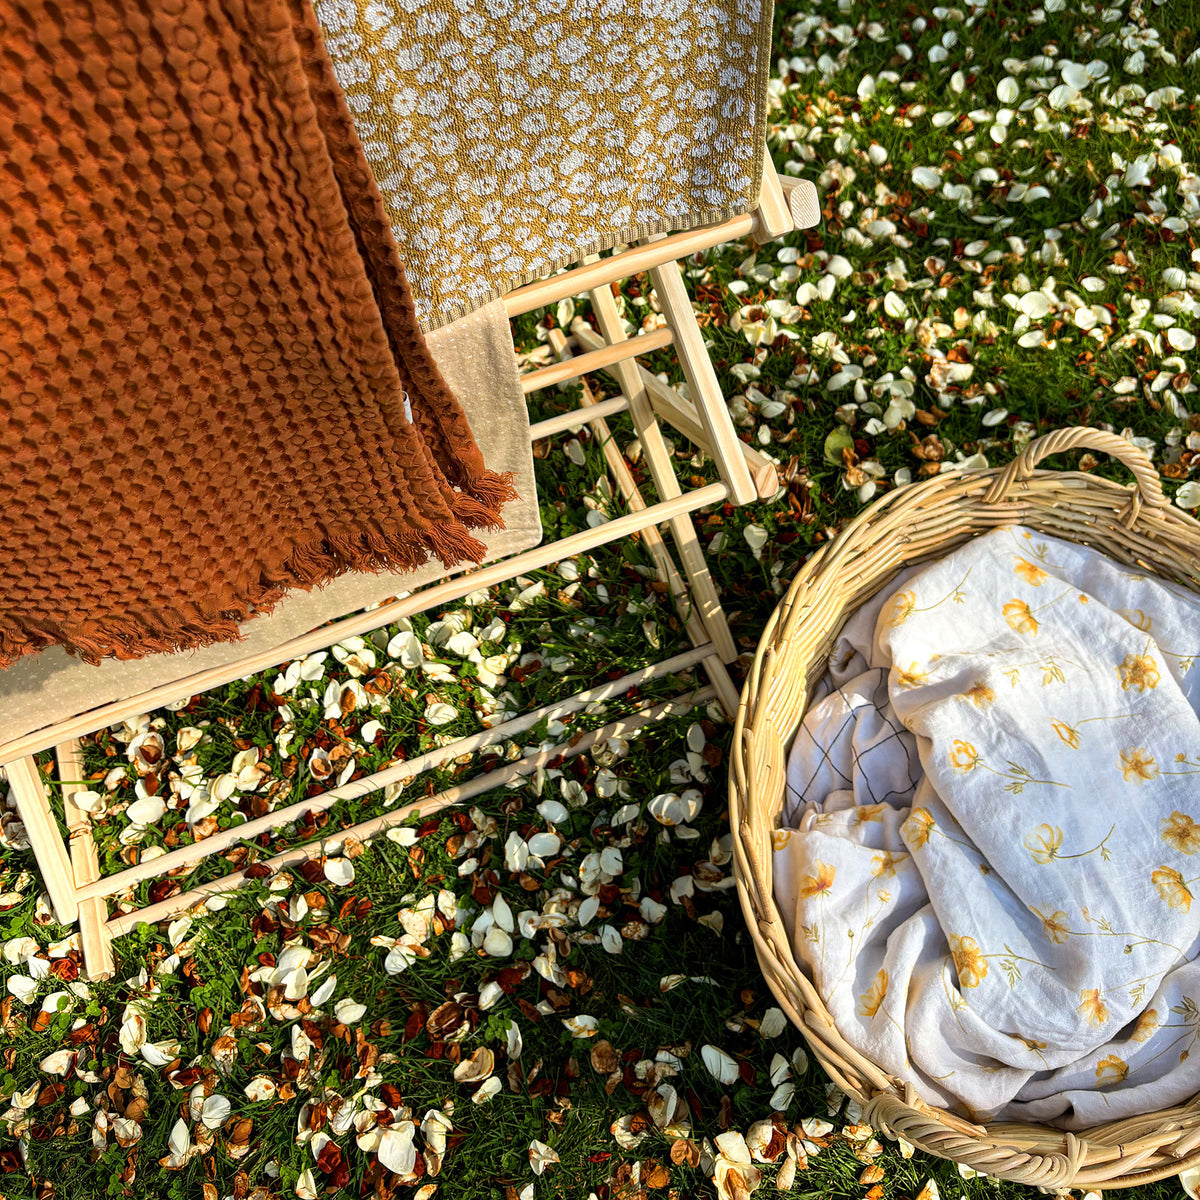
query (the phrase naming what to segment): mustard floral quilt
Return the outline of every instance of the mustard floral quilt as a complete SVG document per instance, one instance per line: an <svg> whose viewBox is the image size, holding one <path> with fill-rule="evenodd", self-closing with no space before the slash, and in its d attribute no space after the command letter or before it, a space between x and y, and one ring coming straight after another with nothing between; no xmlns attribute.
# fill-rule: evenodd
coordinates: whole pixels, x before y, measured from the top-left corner
<svg viewBox="0 0 1200 1200"><path fill-rule="evenodd" d="M843 1036L864 1054L938 1103L977 1119L1030 1119L1079 1128L1176 1104L1200 1091L1200 962L1200 668L1200 596L1076 545L1012 526L980 537L932 565L909 571L855 615L840 635L820 699L810 707L790 752L786 803L775 839L775 888L799 961L809 970Z"/></svg>
<svg viewBox="0 0 1200 1200"><path fill-rule="evenodd" d="M532 279L619 243L717 221L752 208L758 197L763 166L772 10L769 0L314 0L329 55L384 202L425 330L437 328Z"/></svg>

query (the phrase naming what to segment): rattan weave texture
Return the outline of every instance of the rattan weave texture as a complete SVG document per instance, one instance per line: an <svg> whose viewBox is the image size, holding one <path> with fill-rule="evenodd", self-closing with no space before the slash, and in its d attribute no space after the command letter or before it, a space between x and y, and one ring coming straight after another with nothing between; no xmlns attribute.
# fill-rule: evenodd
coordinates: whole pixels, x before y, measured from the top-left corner
<svg viewBox="0 0 1200 1200"><path fill-rule="evenodd" d="M1120 560L1200 592L1200 524L1165 500L1156 470L1143 453L1116 435L1084 428L1066 428L1034 441L1006 469L944 475L889 493L868 508L804 564L764 631L743 695L735 728L730 770L730 810L738 891L762 970L781 1006L801 1031L829 1076L866 1106L866 1121L886 1133L990 1175L1051 1190L1116 1188L1145 1184L1200 1163L1200 1096L1172 1109L1071 1133L1048 1126L1015 1123L976 1125L921 1100L914 1090L860 1055L840 1036L819 995L796 961L773 895L771 835L783 804L786 753L842 625L852 612L906 566L945 555L970 538L1012 523L1090 546ZM1135 475L1132 488L1086 473L1035 469L1044 457L1075 449L1091 449L1119 458Z"/></svg>

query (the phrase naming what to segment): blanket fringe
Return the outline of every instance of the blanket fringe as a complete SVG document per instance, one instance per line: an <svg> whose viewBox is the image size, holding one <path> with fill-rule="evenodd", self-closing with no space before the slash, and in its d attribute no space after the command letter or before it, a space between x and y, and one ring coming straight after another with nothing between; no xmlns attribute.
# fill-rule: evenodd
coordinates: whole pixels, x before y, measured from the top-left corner
<svg viewBox="0 0 1200 1200"><path fill-rule="evenodd" d="M498 514L504 504L520 498L515 488L513 471L500 474L490 470L484 470L480 475L468 482L465 489L468 494L492 511L498 524L495 528L504 528Z"/></svg>
<svg viewBox="0 0 1200 1200"><path fill-rule="evenodd" d="M456 492L453 497L452 510L457 520L466 527L473 529L502 530L505 526L503 519L497 514L494 508L465 492Z"/></svg>
<svg viewBox="0 0 1200 1200"><path fill-rule="evenodd" d="M289 590L318 588L349 570L371 573L412 571L435 558L449 568L466 561L481 562L487 547L470 534L464 522L393 533L371 530L323 538L294 547L284 562L271 569L262 569L257 581L238 585L239 599L214 612L204 612L198 603L191 611L159 612L144 611L117 619L90 621L71 627L0 614L0 670L8 667L19 659L56 644L92 666L105 658L136 659L152 654L192 650L216 643L242 641L240 626L251 617L268 613ZM493 508L478 525L500 521Z"/></svg>

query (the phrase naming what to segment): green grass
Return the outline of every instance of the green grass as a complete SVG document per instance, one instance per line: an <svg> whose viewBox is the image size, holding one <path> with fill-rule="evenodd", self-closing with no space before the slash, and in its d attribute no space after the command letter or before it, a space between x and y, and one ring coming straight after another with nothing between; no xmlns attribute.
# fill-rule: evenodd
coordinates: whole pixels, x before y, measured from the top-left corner
<svg viewBox="0 0 1200 1200"><path fill-rule="evenodd" d="M79 957L40 899L33 859L6 835L0 878L0 972L10 990L0 1011L0 1198L292 1197L309 1182L328 1197L411 1195L432 1182L450 1198L571 1197L710 1196L713 1139L772 1116L774 1056L790 1061L804 1041L790 1025L769 1039L757 1027L774 1003L759 971L731 884L724 774L730 729L713 707L657 725L655 735L563 762L528 784L479 796L466 811L442 812L399 840L379 838L354 859L354 882L334 887L319 869L254 882L188 928L144 927L117 942L118 980L84 987L75 977ZM883 491L966 459L1000 466L1036 434L1073 423L1128 431L1151 450L1169 496L1191 503L1200 438L1194 349L1170 352L1155 313L1194 335L1200 288L1196 181L1200 8L1193 3L948 8L787 0L776 12L770 148L778 169L821 181L823 224L764 247L728 245L687 266L720 376L743 434L781 463L787 483L771 503L695 514L746 666L764 622L804 557ZM218 829L323 790L307 764L323 748L356 778L479 727L491 702L532 709L686 646L681 620L653 582L645 549L629 541L454 607L477 634L498 620L480 655L512 655L496 685L454 651L430 650L453 678L440 682L387 656L396 625L367 640L366 698L335 722L324 717L326 689L338 695L354 678L333 656L276 702L276 669L147 718L172 756L180 728L203 727L207 737L193 752L199 776L215 781L242 750L258 747L268 770L260 789L226 797L209 816ZM511 907L564 921L490 958L439 927L407 970L388 973L389 950L424 897L470 907L462 933L497 892ZM866 1156L838 1132L853 1119L815 1066L797 1077L780 1119L832 1118L835 1126L793 1185L797 1197L864 1197ZM117 768L99 836L105 870L193 838L178 809L133 837L124 813L138 777L124 750L132 730L99 733L85 749L89 779ZM208 858L164 886L182 889L470 777L476 765L448 762L398 796L375 795ZM399 1186L345 1116L387 1107L396 1120L443 1111L452 1127L441 1172ZM595 490L603 454L585 432L581 465L557 441L536 464L546 537L560 538L586 526L588 495L612 516L621 510ZM882 1200L913 1197L932 1178L948 1200L1015 1191L886 1142L878 1156ZM643 1127L649 1094L662 1082L683 1097L701 1166L672 1162L670 1141L650 1124L635 1145L609 1129L622 1116ZM337 976L318 1013L272 996L261 979L290 941L311 947L309 995ZM173 1129L203 1130L187 1106L221 1095L231 1106L200 1152L176 1170L162 1166ZM1108 79L1084 89L1090 108L1054 112L1047 98L1062 59L1108 63ZM587 927L579 928L582 863L617 846L623 858ZM482 1046L494 1051L502 1091L480 1106L452 1067ZM694 787L703 799L689 837L647 815L652 797ZM1003 297L1047 285L1058 299L1029 346ZM561 852L518 873L504 866L509 834L529 837L556 825ZM634 705L630 700L524 736L524 749L597 727ZM1111 328L1098 340L1078 325L1068 293L1110 305ZM700 1062L705 1044L719 1046L742 1066L737 1083L722 1087ZM122 1047L122 1025L140 1006L159 1062ZM1021 84L1006 138L993 141L998 85L1013 74ZM680 475L701 484L715 478L711 465L674 437ZM849 263L830 298L808 298L833 254ZM534 1138L551 1145L561 1161L535 1180L527 1152ZM534 351L545 333L546 313L516 322L518 346ZM647 280L635 280L624 300L632 322L649 314ZM426 1022L449 999L458 1004L457 1026L434 1038ZM1124 186L1125 165L1155 154L1148 187ZM620 1062L608 1086L591 1061L601 1041ZM77 1060L61 1080L39 1065L66 1047ZM459 711L446 726L427 723L429 696ZM563 974L547 981L532 966L553 945ZM537 417L563 410L571 392L539 395ZM595 1017L595 1038L574 1037L563 1021ZM178 761L156 769L158 795L170 795ZM1180 1193L1172 1180L1137 1190L1140 1200ZM917 168L937 168L942 181L930 192L913 180ZM292 1057L295 1028L314 1044L305 1062ZM1125 68L1135 38L1144 42L1141 75ZM1028 203L1009 193L1017 183L1049 193ZM745 538L751 524L770 534L756 555ZM333 1006L349 999L365 1008L342 1023ZM125 899L140 905L163 896L148 884ZM538 581L545 592L514 608L516 593ZM567 816L551 823L537 808L561 801ZM517 1060L506 1052L513 1023L524 1041ZM46 997L60 990L62 1011L38 1015ZM716 883L680 897L677 879ZM254 1101L252 1081L264 1077L275 1093ZM633 429L618 418L613 435L628 448ZM1124 469L1102 460L1090 469L1122 478ZM41 965L35 985L24 959L35 949ZM760 343L755 329L770 314L776 328ZM437 612L411 621L424 638ZM689 746L704 748L687 779ZM290 718L289 754L277 741Z"/></svg>

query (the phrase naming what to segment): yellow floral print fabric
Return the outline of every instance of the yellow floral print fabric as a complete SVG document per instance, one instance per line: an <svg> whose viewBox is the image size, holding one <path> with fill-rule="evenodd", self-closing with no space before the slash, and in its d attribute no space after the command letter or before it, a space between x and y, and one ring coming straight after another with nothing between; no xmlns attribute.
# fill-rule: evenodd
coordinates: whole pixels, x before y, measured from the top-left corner
<svg viewBox="0 0 1200 1200"><path fill-rule="evenodd" d="M751 208L759 195L764 147L772 4L767 0L314 0L325 43L383 198L425 329L445 324L529 280L621 242L720 220Z"/></svg>
<svg viewBox="0 0 1200 1200"><path fill-rule="evenodd" d="M795 948L848 1042L936 1103L953 1106L972 1119L1031 1119L1077 1128L1178 1103L1200 1091L1200 669L1200 596L1078 546L1017 527L991 532L929 566L909 570L852 617L832 652L829 674L794 739L775 855L776 894Z"/></svg>

